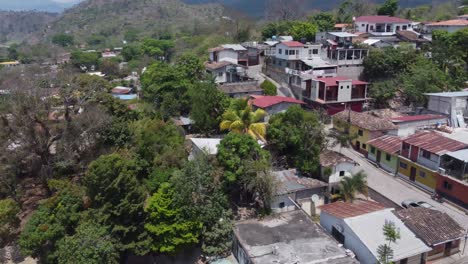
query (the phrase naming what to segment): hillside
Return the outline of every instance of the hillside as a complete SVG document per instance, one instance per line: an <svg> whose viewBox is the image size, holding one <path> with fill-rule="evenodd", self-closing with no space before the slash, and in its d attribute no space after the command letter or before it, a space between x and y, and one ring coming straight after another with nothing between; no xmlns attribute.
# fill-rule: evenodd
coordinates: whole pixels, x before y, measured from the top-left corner
<svg viewBox="0 0 468 264"><path fill-rule="evenodd" d="M52 12L62 12L66 7L67 9L81 0L69 0L65 1L53 0L21 0L23 1L17 0L0 0L0 10L13 11L28 11L32 10Z"/></svg>
<svg viewBox="0 0 468 264"><path fill-rule="evenodd" d="M55 20L58 14L52 13L29 11L22 11L18 12L10 11L0 11L0 21L3 21L0 24L0 43L22 42L22 41L27 39L29 34L35 32L42 31L46 26L48 24Z"/></svg>
<svg viewBox="0 0 468 264"><path fill-rule="evenodd" d="M101 37L105 37L113 43L122 43L126 34L152 36L157 36L166 32L175 33L181 33L189 35L196 33L210 32L215 28L223 15L224 9L220 4L187 5L177 0L89 0L81 3L63 13L61 17L54 22L43 37L48 39L55 34L60 33L65 33L73 35L76 41L81 44L85 43L90 36L95 35Z"/></svg>

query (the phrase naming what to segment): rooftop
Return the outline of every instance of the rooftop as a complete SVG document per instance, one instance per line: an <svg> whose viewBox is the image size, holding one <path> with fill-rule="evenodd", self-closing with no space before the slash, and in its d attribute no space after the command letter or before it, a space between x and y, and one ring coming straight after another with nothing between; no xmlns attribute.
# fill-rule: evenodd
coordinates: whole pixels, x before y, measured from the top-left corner
<svg viewBox="0 0 468 264"><path fill-rule="evenodd" d="M350 163L354 163L354 160L338 152L330 150L325 150L320 153L320 165L323 167L329 167L337 165L337 164L346 162Z"/></svg>
<svg viewBox="0 0 468 264"><path fill-rule="evenodd" d="M296 170L291 170L273 171L272 174L277 180L279 185L278 188L277 195L292 193L303 190L319 188L327 186L326 183L316 179L304 177L300 177L296 175Z"/></svg>
<svg viewBox="0 0 468 264"><path fill-rule="evenodd" d="M224 45L220 45L225 49L231 49L235 51L246 51L247 49L241 45L239 44L222 44Z"/></svg>
<svg viewBox="0 0 468 264"><path fill-rule="evenodd" d="M394 243L391 246L394 252L392 261L396 261L418 255L431 250L425 243L415 236L415 234L409 229L404 224L393 212L394 209L386 209L373 212L367 214L354 217L346 218L344 221L353 232L378 260L378 255L377 250L378 246L386 243L387 242L383 233L382 229L385 223L389 222L393 222L400 233L400 238Z"/></svg>
<svg viewBox="0 0 468 264"><path fill-rule="evenodd" d="M246 252L249 257L255 260L255 264L269 264L276 263L280 264L293 263L310 264L314 263L319 264L356 264L360 262L347 256L345 250L339 246L337 242L324 232L320 226L314 223L301 211L298 210L258 220L254 219L235 223L234 230L235 235Z"/></svg>
<svg viewBox="0 0 468 264"><path fill-rule="evenodd" d="M192 120L188 117L181 116L177 118L173 118L174 123L179 126L184 126L193 124L193 120Z"/></svg>
<svg viewBox="0 0 468 264"><path fill-rule="evenodd" d="M244 93L255 92L263 92L263 90L259 87L257 83L247 82L249 83L243 83L225 84L218 86L218 90L219 90L226 94Z"/></svg>
<svg viewBox="0 0 468 264"><path fill-rule="evenodd" d="M338 37L342 38L345 37L357 37L357 35L351 33L345 32L328 32L328 34Z"/></svg>
<svg viewBox="0 0 468 264"><path fill-rule="evenodd" d="M406 40L416 42L430 42L430 41L424 38L420 37L421 35L418 33L414 31L410 30L402 30L396 32L397 36L398 36Z"/></svg>
<svg viewBox="0 0 468 264"><path fill-rule="evenodd" d="M352 24L342 23L338 23L333 27L337 28L341 28L352 27Z"/></svg>
<svg viewBox="0 0 468 264"><path fill-rule="evenodd" d="M206 152L206 154L212 155L216 155L218 150L218 146L220 143L222 139L218 138L191 138L190 140L192 141L193 145L195 145L197 148Z"/></svg>
<svg viewBox="0 0 468 264"><path fill-rule="evenodd" d="M425 95L432 96L449 97L468 97L468 91L459 91L457 92L449 92L431 93L425 93Z"/></svg>
<svg viewBox="0 0 468 264"><path fill-rule="evenodd" d="M333 118L337 118L343 121L347 122L349 113L350 111L351 124L364 129L372 131L377 131L396 130L398 127L388 120L377 117L371 114L345 110L333 115Z"/></svg>
<svg viewBox="0 0 468 264"><path fill-rule="evenodd" d="M464 237L465 231L459 224L446 213L436 210L421 207L419 208L411 208L394 212L405 224L413 232L429 246L433 246L453 240L456 240Z"/></svg>
<svg viewBox="0 0 468 264"><path fill-rule="evenodd" d="M332 64L329 62L320 58L312 58L314 59L300 60L303 62L307 65L313 68L331 67L335 67L338 65Z"/></svg>
<svg viewBox="0 0 468 264"><path fill-rule="evenodd" d="M128 94L132 92L133 88L126 87L120 86L118 86L114 88L110 91L114 94Z"/></svg>
<svg viewBox="0 0 468 264"><path fill-rule="evenodd" d="M281 43L289 47L303 47L304 45L303 43L296 41L285 41L281 42Z"/></svg>
<svg viewBox="0 0 468 264"><path fill-rule="evenodd" d="M423 115L403 116L392 118L391 120L395 123L413 122L420 121L430 120L441 119L447 119L447 117L442 115L429 114L425 114Z"/></svg>
<svg viewBox="0 0 468 264"><path fill-rule="evenodd" d="M377 211L383 210L386 208L379 203L374 201L364 200L356 200L351 203L349 202L344 202L340 201L320 206L321 211L333 216L343 219L362 215Z"/></svg>
<svg viewBox="0 0 468 264"><path fill-rule="evenodd" d="M453 20L448 20L436 22L430 23L426 25L428 26L468 26L468 20L466 19L451 19Z"/></svg>
<svg viewBox="0 0 468 264"><path fill-rule="evenodd" d="M252 103L255 106L259 108L265 108L278 104L282 103L286 103L301 104L299 105L306 104L302 101L294 98L281 96L266 96L252 95L251 97L253 98Z"/></svg>
<svg viewBox="0 0 468 264"><path fill-rule="evenodd" d="M403 139L404 142L413 145L437 155L441 155L450 152L466 148L468 147L468 145L458 141L445 137L437 132L429 131L423 131L407 137Z"/></svg>
<svg viewBox="0 0 468 264"><path fill-rule="evenodd" d="M325 83L326 86L338 86L338 82L341 81L345 81L350 80L352 81L352 85L364 85L369 83L357 80L353 80L350 78L345 77L341 76L337 76L335 77L330 77L316 78L317 81Z"/></svg>
<svg viewBox="0 0 468 264"><path fill-rule="evenodd" d="M384 136L368 141L368 144L374 146L374 147L383 151L390 154L395 154L400 151L402 141L399 137L395 136L388 135L384 135Z"/></svg>
<svg viewBox="0 0 468 264"><path fill-rule="evenodd" d="M452 152L449 152L445 154L456 159L457 159L466 163L468 163L468 149L464 149L456 151Z"/></svg>
<svg viewBox="0 0 468 264"><path fill-rule="evenodd" d="M356 22L360 22L379 23L412 23L412 21L405 19L396 17L386 16L379 16L375 15L377 16L361 16L356 18L355 21Z"/></svg>

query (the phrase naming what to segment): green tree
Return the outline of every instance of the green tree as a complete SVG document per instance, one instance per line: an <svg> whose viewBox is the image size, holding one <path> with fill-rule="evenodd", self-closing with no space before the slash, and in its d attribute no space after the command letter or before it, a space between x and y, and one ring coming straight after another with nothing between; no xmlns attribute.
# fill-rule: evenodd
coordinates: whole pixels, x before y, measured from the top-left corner
<svg viewBox="0 0 468 264"><path fill-rule="evenodd" d="M76 227L80 219L80 213L84 210L82 197L82 193L68 188L59 192L44 202L39 207L26 224L22 232L18 241L21 251L25 255L30 255L34 257L38 257L43 263L54 263L57 261L56 248L57 242L64 237Z"/></svg>
<svg viewBox="0 0 468 264"><path fill-rule="evenodd" d="M198 80L202 79L203 75L204 75L205 69L201 60L195 54L191 53L185 53L183 54L177 58L176 63L176 70L177 70L184 74L183 78L194 81L198 81Z"/></svg>
<svg viewBox="0 0 468 264"><path fill-rule="evenodd" d="M4 245L9 242L13 235L15 230L18 226L20 221L17 215L20 211L18 204L12 199L4 199L0 201L0 245Z"/></svg>
<svg viewBox="0 0 468 264"><path fill-rule="evenodd" d="M368 56L364 59L363 63L364 69L362 74L365 79L373 82L377 80L383 80L393 78L399 74L406 71L417 59L421 57L413 47L407 46L403 46L398 48L388 47L380 49L371 49Z"/></svg>
<svg viewBox="0 0 468 264"><path fill-rule="evenodd" d="M341 179L340 184L340 194L342 198L346 201L348 201L352 202L355 198L358 192L359 193L364 194L366 197L368 194L367 180L367 175L362 171L359 172L355 174L354 174L350 177L345 177Z"/></svg>
<svg viewBox="0 0 468 264"><path fill-rule="evenodd" d="M263 81L260 87L261 87L264 92L265 95L276 96L277 94L277 88L271 81L267 80L266 80L264 81Z"/></svg>
<svg viewBox="0 0 468 264"><path fill-rule="evenodd" d="M379 261L383 264L389 264L394 263L390 260L393 258L393 251L391 247L391 243L396 243L397 240L401 238L400 234L398 230L395 225L395 223L387 220L383 227L383 233L388 244L383 244L378 246L377 251L377 252L379 256Z"/></svg>
<svg viewBox="0 0 468 264"><path fill-rule="evenodd" d="M130 44L132 45L128 45L124 46L121 55L123 56L124 60L128 62L129 61L135 60L140 58L142 54L142 51L140 45L134 44Z"/></svg>
<svg viewBox="0 0 468 264"><path fill-rule="evenodd" d="M91 163L83 181L87 190L87 194L91 201L91 207L99 211L98 221L102 224L110 227L110 233L120 241L118 247L120 251L135 250L139 241L139 236L143 231L142 227L145 217L142 213L146 196L146 192L137 177L139 170L138 163L130 158L115 153L108 155L103 155Z"/></svg>
<svg viewBox="0 0 468 264"><path fill-rule="evenodd" d="M169 183L163 183L158 191L149 198L145 207L145 212L149 215L145 225L145 228L152 236L155 242L150 245L152 251L163 253L174 254L184 247L196 244L199 240L199 236L202 225L200 222L188 220L184 218L183 210L179 206L174 200L174 198L176 191L171 187Z"/></svg>
<svg viewBox="0 0 468 264"><path fill-rule="evenodd" d="M74 38L72 35L64 34L57 34L52 37L52 43L59 45L63 47L70 46L74 44Z"/></svg>
<svg viewBox="0 0 468 264"><path fill-rule="evenodd" d="M87 68L87 69L91 69L93 65L95 68L99 63L99 55L95 52L91 52L73 51L71 55L71 63L77 67L81 67L83 66Z"/></svg>
<svg viewBox="0 0 468 264"><path fill-rule="evenodd" d="M291 35L295 40L299 40L304 39L308 41L312 41L315 40L315 34L317 33L318 29L317 25L307 22L297 21L295 22L294 22L290 30Z"/></svg>
<svg viewBox="0 0 468 264"><path fill-rule="evenodd" d="M211 81L197 83L190 89L191 106L190 117L194 122L195 128L204 134L208 135L217 131L219 127L218 125L221 121L221 117L229 105L229 98L225 94L218 90L216 84Z"/></svg>
<svg viewBox="0 0 468 264"><path fill-rule="evenodd" d="M70 236L66 236L57 242L57 263L62 264L72 263L77 264L108 264L119 263L120 259L119 251L116 247L117 243L109 233L108 228L100 225L99 223L89 222L83 222L76 229L76 233Z"/></svg>
<svg viewBox="0 0 468 264"><path fill-rule="evenodd" d="M218 147L217 159L219 163L224 169L225 181L229 184L235 183L246 174L247 170L249 169L248 162L257 161L265 161L269 160L269 153L261 148L259 144L250 136L237 133L229 133L220 143Z"/></svg>
<svg viewBox="0 0 468 264"><path fill-rule="evenodd" d="M333 30L335 26L335 21L334 16L330 13L325 12L321 12L309 18L310 22L317 25L319 31L321 32Z"/></svg>
<svg viewBox="0 0 468 264"><path fill-rule="evenodd" d="M18 60L20 54L19 54L18 50L18 46L17 44L13 44L9 46L7 50L8 52L8 59L11 60Z"/></svg>
<svg viewBox="0 0 468 264"><path fill-rule="evenodd" d="M143 52L148 55L162 61L169 61L172 51L174 47L174 42L171 40L162 40L152 39L148 38L143 41L142 48Z"/></svg>
<svg viewBox="0 0 468 264"><path fill-rule="evenodd" d="M377 13L378 15L382 15L395 16L396 13L398 9L398 0L387 0L377 9Z"/></svg>
<svg viewBox="0 0 468 264"><path fill-rule="evenodd" d="M260 109L253 111L252 106L249 104L247 99L237 99L232 101L231 105L227 111L222 115L222 121L220 124L220 130L229 130L238 133L248 134L255 139L265 140L266 130L266 124L260 121L265 117L266 113L264 110Z"/></svg>
<svg viewBox="0 0 468 264"><path fill-rule="evenodd" d="M231 249L232 241L232 227L233 229L232 213L229 211L224 211L220 218L213 224L209 226L204 226L202 233L202 250L206 255L211 256L222 256L226 254Z"/></svg>
<svg viewBox="0 0 468 264"><path fill-rule="evenodd" d="M319 158L320 152L325 142L325 137L323 128L316 113L311 112L307 112L298 106L292 106L284 113L280 113L275 115L270 119L269 124L267 138L269 147L275 155L278 160L286 159L287 165L291 167L295 167L303 173L309 175L317 170L319 166Z"/></svg>
<svg viewBox="0 0 468 264"><path fill-rule="evenodd" d="M371 89L369 89L369 96L374 99L373 103L375 108L380 109L389 107L388 103L390 99L394 98L395 94L397 93L399 84L397 80L395 79L389 79L391 80L379 81L375 82L371 84Z"/></svg>

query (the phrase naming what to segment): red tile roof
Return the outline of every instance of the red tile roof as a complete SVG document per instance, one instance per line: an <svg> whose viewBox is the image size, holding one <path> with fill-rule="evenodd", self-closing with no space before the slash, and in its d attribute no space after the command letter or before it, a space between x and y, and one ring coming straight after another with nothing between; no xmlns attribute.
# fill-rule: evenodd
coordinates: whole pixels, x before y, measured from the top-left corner
<svg viewBox="0 0 468 264"><path fill-rule="evenodd" d="M357 17L355 21L358 22L381 23L411 23L412 21L405 19L396 17L386 16L359 16L361 17Z"/></svg>
<svg viewBox="0 0 468 264"><path fill-rule="evenodd" d="M339 201L334 203L324 205L319 207L322 212L325 212L338 218L342 218L343 219L362 215L373 212L378 211L385 209L383 205L377 202L364 200L356 200L351 203Z"/></svg>
<svg viewBox="0 0 468 264"><path fill-rule="evenodd" d="M342 23L338 23L333 27L338 28L352 27L352 24Z"/></svg>
<svg viewBox="0 0 468 264"><path fill-rule="evenodd" d="M277 104L284 103L305 104L304 102L290 97L278 96L266 96L252 95L252 104L257 107L260 108L266 108Z"/></svg>
<svg viewBox="0 0 468 264"><path fill-rule="evenodd" d="M325 83L325 85L330 87L334 86L338 86L338 81L351 80L352 80L352 85L362 85L367 84L369 83L357 80L353 80L350 78L345 77L341 76L338 76L334 77L328 77L318 78L315 80Z"/></svg>
<svg viewBox="0 0 468 264"><path fill-rule="evenodd" d="M445 119L448 117L441 115L426 114L424 115L404 116L402 116L390 119L394 122L405 122L420 121L438 119Z"/></svg>
<svg viewBox="0 0 468 264"><path fill-rule="evenodd" d="M468 148L468 145L458 141L445 137L441 135L436 132L428 131L420 132L403 139L403 142L420 148L435 154L440 155L445 154L445 153L462 149Z"/></svg>
<svg viewBox="0 0 468 264"><path fill-rule="evenodd" d="M401 147L402 141L399 137L395 136L386 135L381 137L368 141L368 145L374 146L375 147L385 152L390 154L394 154L398 152L399 151Z"/></svg>
<svg viewBox="0 0 468 264"><path fill-rule="evenodd" d="M427 24L427 26L468 26L468 20L464 19L452 19L454 20L450 20L435 22Z"/></svg>
<svg viewBox="0 0 468 264"><path fill-rule="evenodd" d="M370 113L362 112L358 112L345 110L333 115L333 119L337 119L348 123L348 117L350 117L351 124L363 129L371 131L382 131L395 130L399 128L390 121L386 119L378 117Z"/></svg>
<svg viewBox="0 0 468 264"><path fill-rule="evenodd" d="M280 42L283 44L289 47L303 47L304 45L303 43L296 41L283 41L285 42Z"/></svg>
<svg viewBox="0 0 468 264"><path fill-rule="evenodd" d="M132 90L132 88L122 87L116 87L111 90L111 92L114 94L129 94Z"/></svg>

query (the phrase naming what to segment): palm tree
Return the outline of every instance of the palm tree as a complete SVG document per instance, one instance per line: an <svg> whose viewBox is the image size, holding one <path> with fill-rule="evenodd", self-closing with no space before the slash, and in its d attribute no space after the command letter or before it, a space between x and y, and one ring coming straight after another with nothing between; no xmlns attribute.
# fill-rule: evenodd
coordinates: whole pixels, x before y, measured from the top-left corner
<svg viewBox="0 0 468 264"><path fill-rule="evenodd" d="M220 130L229 130L234 132L247 134L251 136L256 139L261 139L259 140L265 141L266 129L266 124L260 121L266 116L266 112L264 110L260 109L253 111L252 107L246 99L240 99L233 101L230 107L222 116L222 121L220 124Z"/></svg>
<svg viewBox="0 0 468 264"><path fill-rule="evenodd" d="M368 194L367 179L366 181L367 175L362 171L357 172L359 173L354 174L350 177L345 177L341 179L340 186L341 198L342 198L346 201L353 201L356 197L357 193L359 193L364 194L367 198Z"/></svg>

